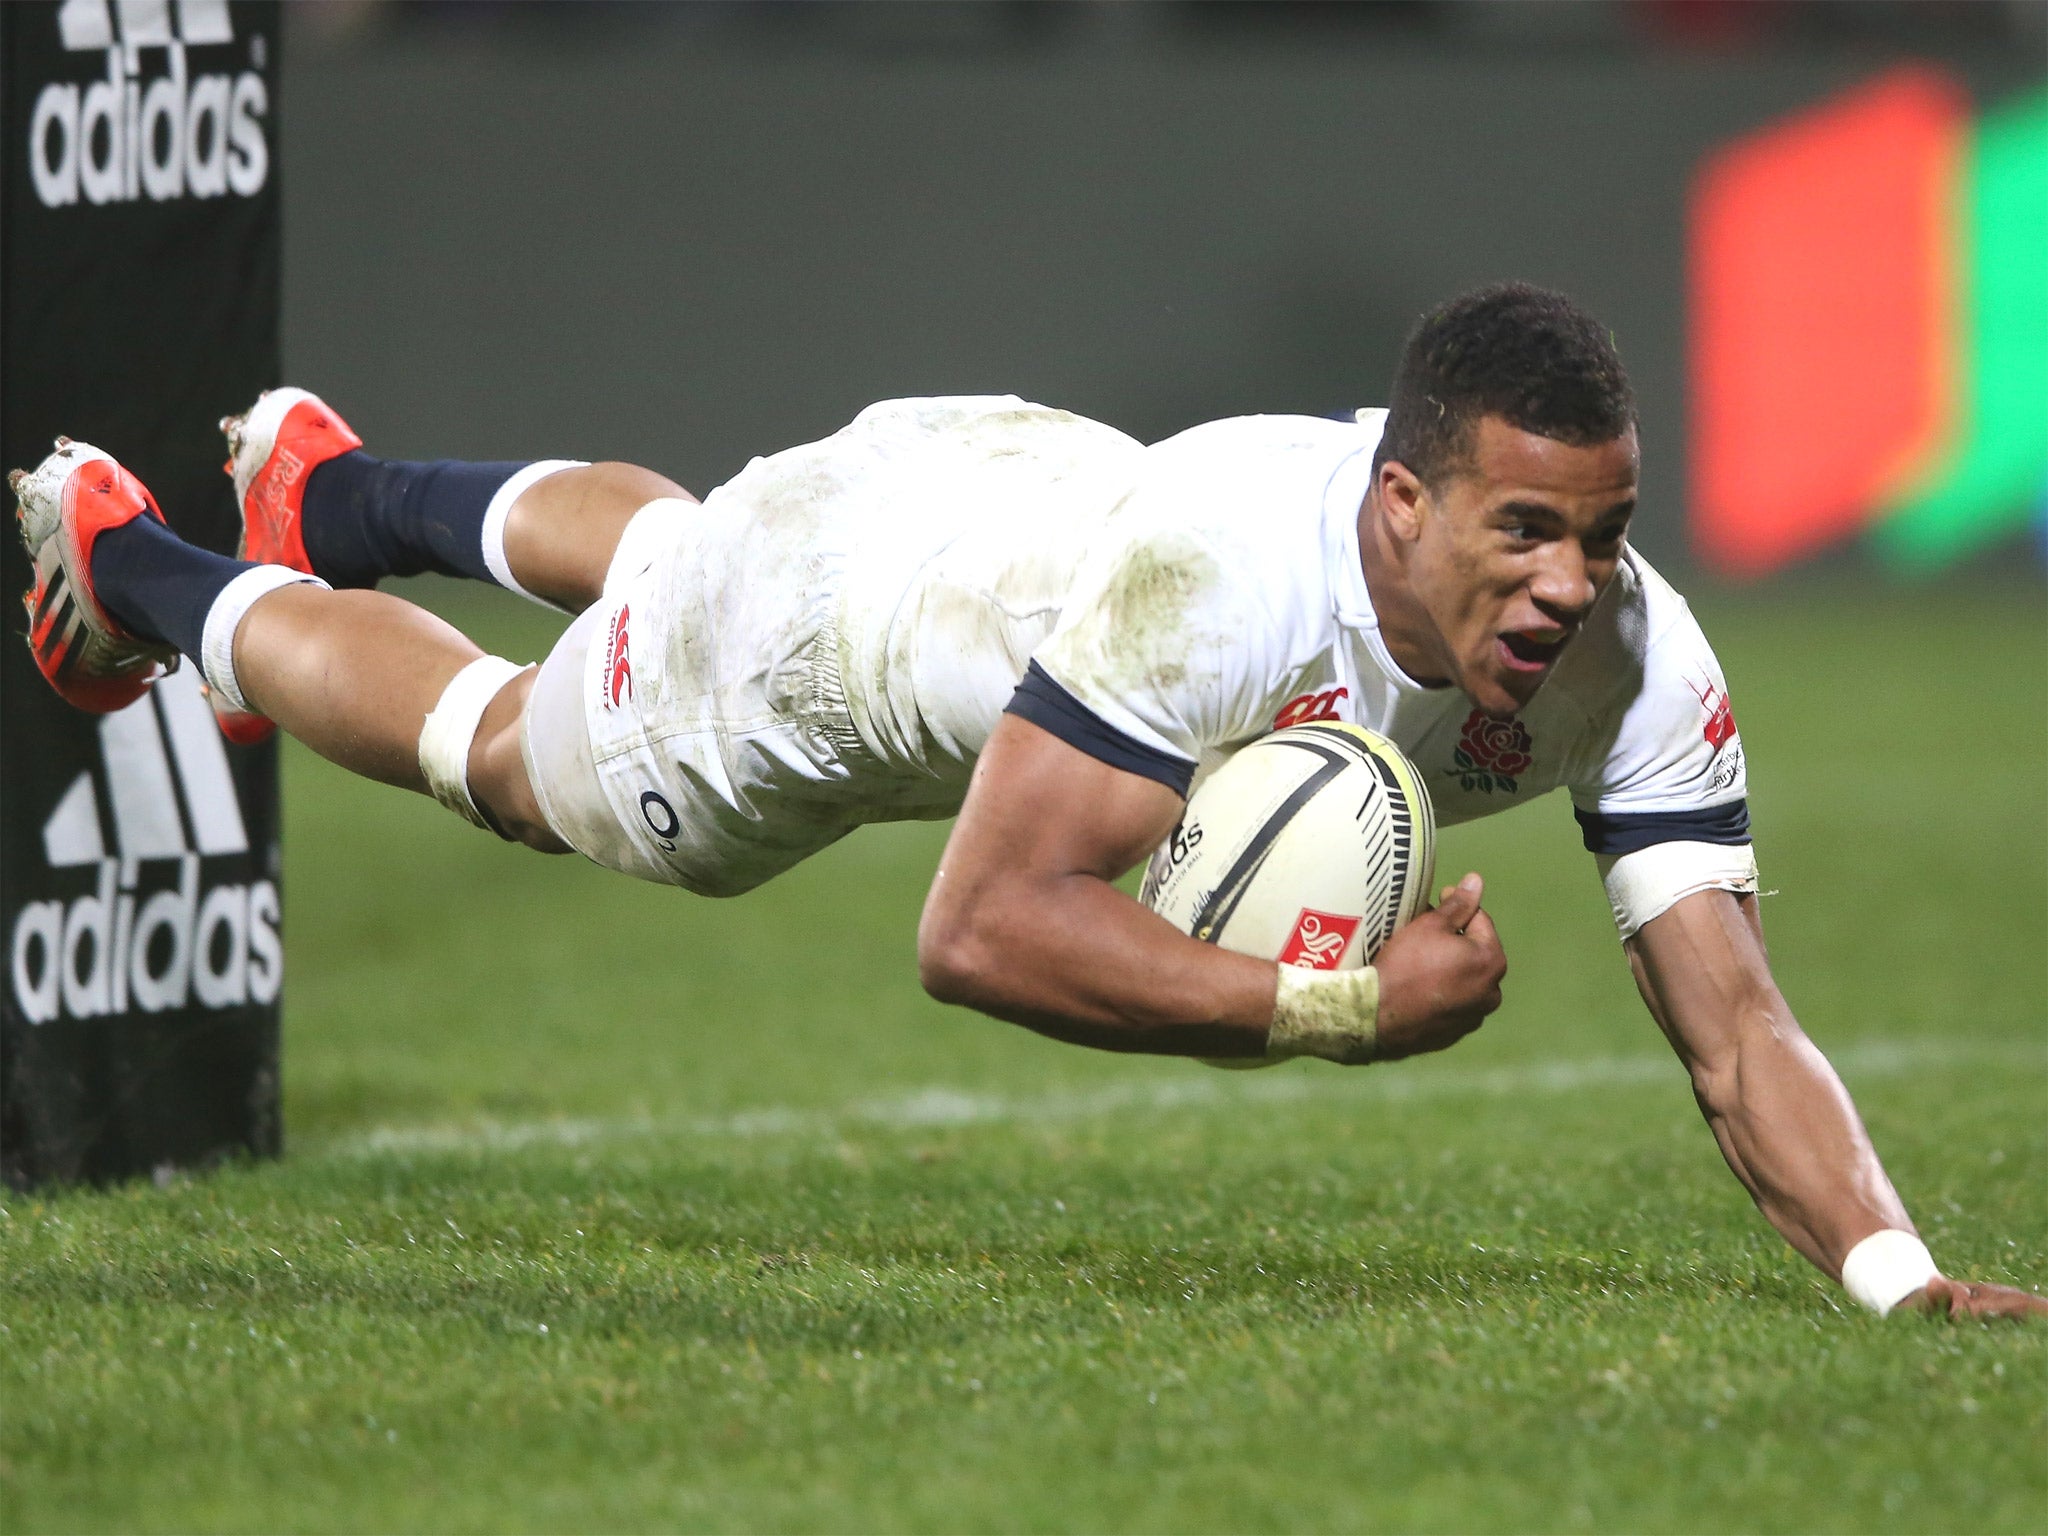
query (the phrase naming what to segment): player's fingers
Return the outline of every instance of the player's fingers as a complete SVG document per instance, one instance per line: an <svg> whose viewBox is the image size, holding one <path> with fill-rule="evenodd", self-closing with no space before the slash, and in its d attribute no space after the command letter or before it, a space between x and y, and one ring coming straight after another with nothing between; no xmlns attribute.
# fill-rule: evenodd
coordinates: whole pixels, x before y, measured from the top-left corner
<svg viewBox="0 0 2048 1536"><path fill-rule="evenodd" d="M1495 926L1489 914L1482 909L1474 912L1464 927L1465 936L1489 951L1499 952L1502 948Z"/></svg>
<svg viewBox="0 0 2048 1536"><path fill-rule="evenodd" d="M1469 874L1456 886L1448 889L1441 899L1438 910L1446 924L1454 931L1462 931L1479 911L1483 886L1477 874Z"/></svg>
<svg viewBox="0 0 2048 1536"><path fill-rule="evenodd" d="M2006 1318L2017 1319L2048 1316L2048 1300L2015 1288L1986 1284L1961 1283L1956 1288L1957 1293L1952 1302L1952 1310L1955 1314L1981 1318Z"/></svg>

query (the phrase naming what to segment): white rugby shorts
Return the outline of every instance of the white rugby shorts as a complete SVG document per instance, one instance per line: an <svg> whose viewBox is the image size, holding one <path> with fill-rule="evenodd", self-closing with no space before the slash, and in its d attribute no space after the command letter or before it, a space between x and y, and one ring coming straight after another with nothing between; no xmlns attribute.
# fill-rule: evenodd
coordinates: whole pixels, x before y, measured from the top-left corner
<svg viewBox="0 0 2048 1536"><path fill-rule="evenodd" d="M548 821L576 849L606 868L716 896L747 891L869 821L950 817L957 812L975 753L999 717L1029 650L1053 620L1045 611L1067 568L1054 529L1077 541L1092 523L1077 512L1050 517L1061 497L1088 508L1109 494L1079 472L1102 460L1120 470L1138 446L1108 428L1007 396L879 402L831 437L757 459L698 505L671 499L642 508L620 540L600 601L572 624L542 667L522 726L529 776ZM989 594L1007 570L966 533L1007 517L1022 527L1038 579L1019 618ZM921 629L925 594L912 588L936 569L946 578L935 611L966 614L958 635ZM957 588L982 595L963 607Z"/></svg>
<svg viewBox="0 0 2048 1536"><path fill-rule="evenodd" d="M848 775L847 756L865 755L841 692L832 550L813 546L800 570L788 569L773 542L707 506L671 501L643 508L623 539L601 600L574 620L541 667L522 724L522 748L535 795L551 826L580 853L606 868L710 896L740 895L844 836L862 820L834 789Z"/></svg>

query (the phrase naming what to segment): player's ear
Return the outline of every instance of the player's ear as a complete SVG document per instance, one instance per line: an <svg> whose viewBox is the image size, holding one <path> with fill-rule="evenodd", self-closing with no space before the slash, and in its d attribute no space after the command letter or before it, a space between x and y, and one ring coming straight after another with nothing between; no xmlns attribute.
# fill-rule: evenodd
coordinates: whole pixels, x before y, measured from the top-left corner
<svg viewBox="0 0 2048 1536"><path fill-rule="evenodd" d="M1387 460L1380 465L1376 473L1376 488L1383 513L1392 532L1404 542L1413 542L1420 537L1428 491L1418 476L1397 460Z"/></svg>

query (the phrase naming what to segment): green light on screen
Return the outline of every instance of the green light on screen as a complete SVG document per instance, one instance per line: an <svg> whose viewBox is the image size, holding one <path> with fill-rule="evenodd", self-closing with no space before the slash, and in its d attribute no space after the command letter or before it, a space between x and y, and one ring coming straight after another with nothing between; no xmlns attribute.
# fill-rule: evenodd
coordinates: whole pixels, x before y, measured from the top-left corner
<svg viewBox="0 0 2048 1536"><path fill-rule="evenodd" d="M1880 555L1901 566L1923 568L1950 563L2018 532L2039 516L2044 482L2048 482L2048 92L1985 115L1969 152L1963 214L1965 367L1955 445L1880 521L1872 536Z"/></svg>

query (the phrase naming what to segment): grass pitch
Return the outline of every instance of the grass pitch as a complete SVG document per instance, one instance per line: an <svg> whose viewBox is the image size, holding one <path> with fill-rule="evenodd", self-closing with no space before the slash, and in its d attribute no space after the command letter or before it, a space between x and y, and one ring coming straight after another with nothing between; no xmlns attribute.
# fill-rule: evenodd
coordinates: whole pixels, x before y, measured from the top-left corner
<svg viewBox="0 0 2048 1536"><path fill-rule="evenodd" d="M1442 869L1481 868L1513 964L1503 1013L1446 1056L1350 1073L1306 1063L1250 1076L1083 1053L923 1000L913 978L914 919L943 828L873 829L748 899L714 904L496 846L424 803L353 782L296 752L288 757L287 1160L172 1185L8 1198L0 1233L0 1515L6 1530L1475 1530L2038 1531L2048 1527L2048 1332L1861 1316L1769 1233L1718 1161L1678 1071L1634 997L1563 798L1446 836ZM2048 929L2048 667L2038 590L1939 595L1806 589L1699 604L1726 663L1747 746L1774 961L1802 1022L1838 1063L1935 1251L1953 1270L2048 1289L2048 1073L2041 962ZM548 635L510 605L461 614L507 655L537 655Z"/></svg>

